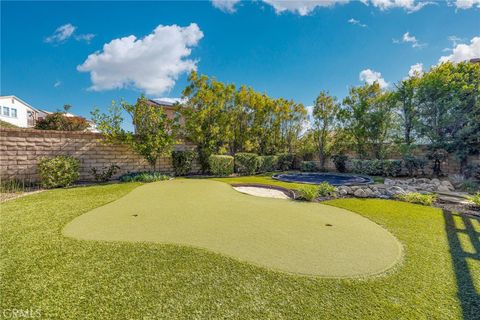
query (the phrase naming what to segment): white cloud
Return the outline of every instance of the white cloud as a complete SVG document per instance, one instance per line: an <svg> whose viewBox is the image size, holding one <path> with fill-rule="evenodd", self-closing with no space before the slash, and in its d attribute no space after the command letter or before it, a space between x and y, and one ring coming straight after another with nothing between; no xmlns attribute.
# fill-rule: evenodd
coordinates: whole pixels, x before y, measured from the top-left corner
<svg viewBox="0 0 480 320"><path fill-rule="evenodd" d="M58 43L66 41L66 40L72 36L76 29L76 27L69 23L68 23L57 28L53 34L45 38L45 42L48 43Z"/></svg>
<svg viewBox="0 0 480 320"><path fill-rule="evenodd" d="M62 82L58 80L54 83L53 87L54 86L56 88L62 85Z"/></svg>
<svg viewBox="0 0 480 320"><path fill-rule="evenodd" d="M203 34L197 24L193 23L186 27L182 27L175 25L166 26L160 25L150 34L139 40L135 35L116 39L103 45L103 50L90 54L83 64L76 67L79 72L90 72L92 84L90 89L98 91L121 88L134 87L144 91L148 94L161 94L173 88L179 75L192 70L196 68L196 61L187 58L191 53L191 48L197 45Z"/></svg>
<svg viewBox="0 0 480 320"><path fill-rule="evenodd" d="M85 41L86 43L90 43L91 41L95 36L95 34L87 33L89 34L84 34L76 35L75 38L78 41Z"/></svg>
<svg viewBox="0 0 480 320"><path fill-rule="evenodd" d="M480 0L456 0L455 4L457 8L462 9L469 9L476 6L478 8L480 8Z"/></svg>
<svg viewBox="0 0 480 320"><path fill-rule="evenodd" d="M188 101L188 99L186 98L176 98L164 97L160 97L162 98L158 98L152 99L155 101L159 103L171 104L180 103L184 103Z"/></svg>
<svg viewBox="0 0 480 320"><path fill-rule="evenodd" d="M75 40L80 41L84 41L88 43L96 36L90 33L89 34L85 34L73 35L76 33L77 27L69 23L57 28L53 34L45 38L45 43L51 43L55 44L62 43L66 41L74 35Z"/></svg>
<svg viewBox="0 0 480 320"><path fill-rule="evenodd" d="M347 3L351 0L299 0L295 1L277 0L264 0L262 1L272 6L277 14L283 13L287 11L289 12L296 13L302 16L308 15L314 11L317 7L331 7L337 4L342 4Z"/></svg>
<svg viewBox="0 0 480 320"><path fill-rule="evenodd" d="M409 71L408 74L409 77L420 76L424 75L423 74L423 64L421 63L417 63L411 66Z"/></svg>
<svg viewBox="0 0 480 320"><path fill-rule="evenodd" d="M241 1L239 0L211 0L213 6L221 10L222 11L229 13L232 13L236 11L236 5Z"/></svg>
<svg viewBox="0 0 480 320"><path fill-rule="evenodd" d="M361 27L367 27L367 25L366 24L362 24L360 21L353 18L352 18L348 20L348 24L349 23L353 25L357 25Z"/></svg>
<svg viewBox="0 0 480 320"><path fill-rule="evenodd" d="M370 69L365 69L360 72L359 77L360 80L365 82L370 85L376 82L378 83L381 89L387 88L389 85L389 83L385 81L382 77L380 72L377 72Z"/></svg>
<svg viewBox="0 0 480 320"><path fill-rule="evenodd" d="M422 48L426 46L428 44L424 43L420 43L420 42L416 37L412 35L408 32L406 32L402 37L402 39L401 40L395 39L393 39L393 43L410 43L413 48Z"/></svg>
<svg viewBox="0 0 480 320"><path fill-rule="evenodd" d="M440 63L449 61L456 62L454 63L460 62L474 58L480 58L480 36L471 39L470 44L457 44L452 50L452 54L446 56L442 56L439 60Z"/></svg>
<svg viewBox="0 0 480 320"><path fill-rule="evenodd" d="M432 2L425 1L409 0L365 0L361 1L368 5L369 4L373 5L381 10L387 10L397 8L402 8L410 13L417 11L421 9L427 5L432 4Z"/></svg>
<svg viewBox="0 0 480 320"><path fill-rule="evenodd" d="M351 0L259 0L273 7L277 14L288 12L295 13L304 16L311 14L317 7L332 7L338 4L343 4L353 1ZM410 13L422 9L424 6L435 3L434 1L414 0L358 0L366 5L371 5L384 11L396 8L401 8ZM235 12L236 6L241 0L211 0L213 6L225 12L230 13ZM474 2L479 0L458 0L456 1ZM462 4L465 6L468 4Z"/></svg>

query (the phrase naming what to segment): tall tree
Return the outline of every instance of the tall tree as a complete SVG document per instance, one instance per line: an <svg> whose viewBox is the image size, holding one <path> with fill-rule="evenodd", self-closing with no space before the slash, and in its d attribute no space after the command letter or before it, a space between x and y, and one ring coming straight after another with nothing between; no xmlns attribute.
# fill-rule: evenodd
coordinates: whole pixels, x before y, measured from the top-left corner
<svg viewBox="0 0 480 320"><path fill-rule="evenodd" d="M163 108L159 107L148 102L144 96L141 96L134 106L123 101L119 105L114 102L107 113L102 113L96 108L92 113L92 119L96 123L97 127L104 135L107 140L128 145L132 150L142 156L151 166L154 172L156 169L156 164L159 157L169 155L174 145L177 131L177 126L173 119L168 118ZM122 110L127 112L131 116L134 132L129 132L122 128L123 119Z"/></svg>
<svg viewBox="0 0 480 320"><path fill-rule="evenodd" d="M393 108L394 104L390 93L384 93L380 88L379 84L376 82L370 85L366 84L360 87L354 87L349 90L349 94L343 101L342 109L339 116L342 123L343 128L349 135L353 141L353 147L360 158L365 158L373 154L377 158L384 158L387 146L386 142L389 140L393 125Z"/></svg>
<svg viewBox="0 0 480 320"><path fill-rule="evenodd" d="M323 90L316 99L312 114L314 127L315 139L317 143L317 146L320 163L320 168L324 171L326 158L329 154L333 140L328 138L332 138L337 119L340 108L338 103L336 97L331 96Z"/></svg>

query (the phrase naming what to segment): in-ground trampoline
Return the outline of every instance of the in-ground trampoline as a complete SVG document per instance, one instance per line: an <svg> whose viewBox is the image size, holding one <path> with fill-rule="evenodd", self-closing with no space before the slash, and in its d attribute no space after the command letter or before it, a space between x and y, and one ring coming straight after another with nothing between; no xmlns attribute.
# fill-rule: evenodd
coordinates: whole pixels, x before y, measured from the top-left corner
<svg viewBox="0 0 480 320"><path fill-rule="evenodd" d="M374 182L370 177L366 176L346 174L322 173L283 173L273 175L272 178L278 180L288 182L302 183L311 184L319 184L323 182L327 182L332 185L336 186L347 185L355 185L370 184Z"/></svg>

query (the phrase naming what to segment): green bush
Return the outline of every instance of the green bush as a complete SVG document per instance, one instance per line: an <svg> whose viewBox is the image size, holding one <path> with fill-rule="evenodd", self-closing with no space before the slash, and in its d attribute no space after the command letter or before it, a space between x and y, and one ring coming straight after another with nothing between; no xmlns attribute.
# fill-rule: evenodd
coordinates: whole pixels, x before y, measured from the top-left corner
<svg viewBox="0 0 480 320"><path fill-rule="evenodd" d="M318 171L318 166L316 161L302 161L300 164L300 170L304 172L309 172Z"/></svg>
<svg viewBox="0 0 480 320"><path fill-rule="evenodd" d="M69 156L58 156L51 158L43 158L38 162L38 166L41 184L42 186L46 188L65 187L70 185L74 182L79 178L79 161L73 157Z"/></svg>
<svg viewBox="0 0 480 320"><path fill-rule="evenodd" d="M105 167L100 171L96 168L91 168L91 172L96 182L105 182L111 180L111 179L120 168L119 166L115 165L110 165L109 167Z"/></svg>
<svg viewBox="0 0 480 320"><path fill-rule="evenodd" d="M473 202L475 206L480 207L480 192L478 193L473 196L469 197L469 200Z"/></svg>
<svg viewBox="0 0 480 320"><path fill-rule="evenodd" d="M347 156L343 154L339 154L332 156L332 161L334 162L337 172L343 173L347 171L346 164L348 160L348 156Z"/></svg>
<svg viewBox="0 0 480 320"><path fill-rule="evenodd" d="M335 187L331 185L327 182L323 182L318 185L318 195L321 197L326 197L331 196L333 195L335 191Z"/></svg>
<svg viewBox="0 0 480 320"><path fill-rule="evenodd" d="M294 155L292 154L286 153L282 153L284 154L279 154L277 155L278 159L277 166L278 170L283 171L293 170Z"/></svg>
<svg viewBox="0 0 480 320"><path fill-rule="evenodd" d="M278 161L278 157L273 155L268 155L270 156L259 156L259 172L272 172L276 170L277 169Z"/></svg>
<svg viewBox="0 0 480 320"><path fill-rule="evenodd" d="M460 190L465 191L469 193L474 193L480 190L480 183L477 182L473 180L467 179L462 182L461 183L459 187Z"/></svg>
<svg viewBox="0 0 480 320"><path fill-rule="evenodd" d="M175 175L178 176L188 175L192 171L192 167L193 163L196 158L196 152L192 150L187 150L183 151L173 151L172 154L172 164L174 168Z"/></svg>
<svg viewBox="0 0 480 320"><path fill-rule="evenodd" d="M319 195L319 187L320 186L307 184L302 186L298 189L299 197L299 198L308 201L312 201L316 199Z"/></svg>
<svg viewBox="0 0 480 320"><path fill-rule="evenodd" d="M480 164L477 164L473 165L468 165L465 169L464 171L465 177L472 179L480 180Z"/></svg>
<svg viewBox="0 0 480 320"><path fill-rule="evenodd" d="M259 167L260 161L259 157L257 154L251 153L236 153L234 158L235 166L235 172L247 175L252 175L256 173Z"/></svg>
<svg viewBox="0 0 480 320"><path fill-rule="evenodd" d="M430 206L435 202L437 196L434 194L424 194L413 192L408 193L396 195L395 197L400 200L412 203Z"/></svg>
<svg viewBox="0 0 480 320"><path fill-rule="evenodd" d="M352 159L352 171L356 173L367 175L382 176L392 176L394 177L400 175L402 168L402 160L380 160L376 159L372 160L366 160Z"/></svg>
<svg viewBox="0 0 480 320"><path fill-rule="evenodd" d="M427 160L422 158L418 158L412 155L407 155L403 157L403 164L404 166L407 170L409 176L412 177L420 174L420 172L423 176L425 174L424 170L426 163L427 165Z"/></svg>
<svg viewBox="0 0 480 320"><path fill-rule="evenodd" d="M209 158L209 163L210 171L213 175L218 176L226 176L231 175L234 171L234 159L232 156L224 155L211 155Z"/></svg>
<svg viewBox="0 0 480 320"><path fill-rule="evenodd" d="M134 173L130 173L123 175L118 179L123 182L151 182L162 181L170 179L171 177L163 173L157 172L136 172Z"/></svg>

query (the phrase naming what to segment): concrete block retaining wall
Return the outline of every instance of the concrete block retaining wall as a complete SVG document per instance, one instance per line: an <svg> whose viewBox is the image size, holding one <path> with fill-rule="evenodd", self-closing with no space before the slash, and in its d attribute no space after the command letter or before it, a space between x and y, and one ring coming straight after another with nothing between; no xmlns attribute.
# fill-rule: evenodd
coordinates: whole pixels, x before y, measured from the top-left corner
<svg viewBox="0 0 480 320"><path fill-rule="evenodd" d="M30 181L38 181L37 162L41 157L52 157L58 155L70 155L80 160L80 180L89 181L94 180L90 169L95 168L100 170L111 165L116 165L121 168L114 178L129 172L146 171L151 170L150 165L140 156L131 151L128 147L120 144L114 145L105 143L101 134L85 132L47 131L27 129L16 129L0 128L0 178L3 180L16 179ZM163 157L158 160L156 170L167 173L173 172L171 157ZM196 147L191 144L185 143L175 145L175 150L190 150ZM195 162L193 172L198 172L200 166Z"/></svg>

